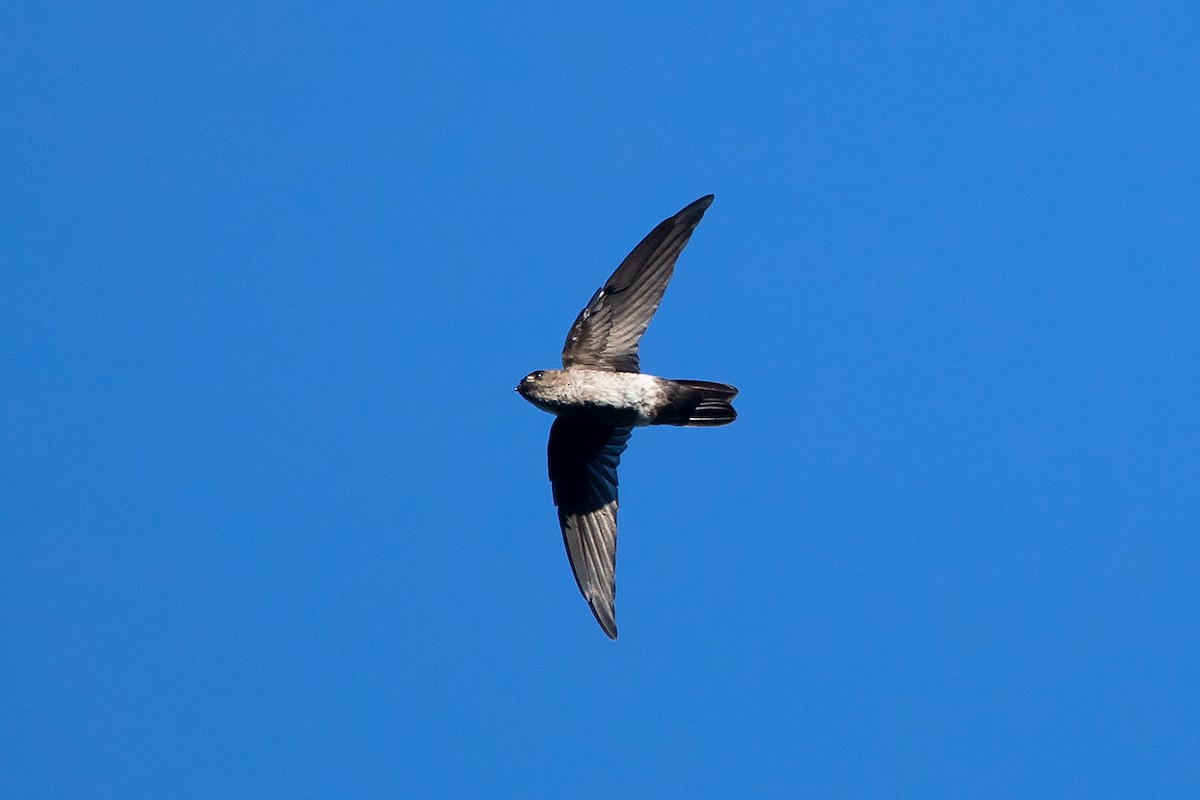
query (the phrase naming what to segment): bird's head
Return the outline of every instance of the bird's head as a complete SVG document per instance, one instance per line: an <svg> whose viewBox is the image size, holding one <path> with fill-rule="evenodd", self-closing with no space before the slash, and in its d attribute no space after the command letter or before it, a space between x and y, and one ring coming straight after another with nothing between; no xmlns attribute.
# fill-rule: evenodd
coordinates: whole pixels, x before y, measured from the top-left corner
<svg viewBox="0 0 1200 800"><path fill-rule="evenodd" d="M515 390L524 397L528 398L537 393L537 391L540 387L547 371L539 370L530 373L520 380Z"/></svg>
<svg viewBox="0 0 1200 800"><path fill-rule="evenodd" d="M536 406L551 413L557 413L557 408L561 403L564 386L569 383L563 370L540 370L527 374L517 385L516 390L526 400Z"/></svg>

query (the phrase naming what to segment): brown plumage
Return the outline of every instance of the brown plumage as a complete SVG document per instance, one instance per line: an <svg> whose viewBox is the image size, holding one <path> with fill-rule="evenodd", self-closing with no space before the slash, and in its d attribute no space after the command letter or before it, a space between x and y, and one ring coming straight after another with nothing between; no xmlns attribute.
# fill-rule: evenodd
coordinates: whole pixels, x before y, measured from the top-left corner
<svg viewBox="0 0 1200 800"><path fill-rule="evenodd" d="M605 633L615 640L615 566L618 495L617 466L634 426L655 425L707 427L729 424L737 417L731 403L738 390L727 384L694 380L669 380L639 373L638 344L662 298L677 259L714 197L703 196L654 228L621 263L603 287L596 292L571 326L562 354L563 370L540 370L524 377L516 389L532 404L555 415L548 446L549 475L563 539L578 587Z"/></svg>

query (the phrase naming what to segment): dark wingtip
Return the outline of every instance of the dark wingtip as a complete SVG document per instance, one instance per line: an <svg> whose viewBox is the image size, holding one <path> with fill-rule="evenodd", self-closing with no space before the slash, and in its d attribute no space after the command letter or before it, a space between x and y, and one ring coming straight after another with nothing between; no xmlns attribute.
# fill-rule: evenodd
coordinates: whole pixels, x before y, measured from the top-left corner
<svg viewBox="0 0 1200 800"><path fill-rule="evenodd" d="M694 217L698 220L712 204L715 196L712 194L708 194L694 201L676 214L675 217L680 220L687 219Z"/></svg>
<svg viewBox="0 0 1200 800"><path fill-rule="evenodd" d="M617 630L614 611L611 607L598 606L589 599L589 605L597 622L607 636L612 640L617 640Z"/></svg>

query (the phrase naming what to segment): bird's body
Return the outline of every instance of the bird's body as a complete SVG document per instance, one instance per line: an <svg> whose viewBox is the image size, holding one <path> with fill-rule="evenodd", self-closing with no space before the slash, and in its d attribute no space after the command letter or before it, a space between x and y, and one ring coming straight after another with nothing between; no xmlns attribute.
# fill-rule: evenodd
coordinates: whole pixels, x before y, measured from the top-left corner
<svg viewBox="0 0 1200 800"><path fill-rule="evenodd" d="M578 585L606 635L615 639L615 572L617 485L616 469L633 427L652 425L707 427L727 424L737 418L731 402L738 392L732 385L703 381L665 379L639 372L638 343L660 301L678 256L713 199L711 195L701 198L663 222L642 240L580 313L570 330L562 354L563 370L539 370L524 377L516 390L533 405L556 416L548 447L549 474L563 538Z"/></svg>
<svg viewBox="0 0 1200 800"><path fill-rule="evenodd" d="M522 394L530 402L543 410L561 417L583 418L593 422L605 421L615 425L625 425L636 427L652 424L655 409L663 400L667 392L664 380L651 375L639 373L611 372L590 369L576 368L572 369L541 371L541 376L530 381Z"/></svg>

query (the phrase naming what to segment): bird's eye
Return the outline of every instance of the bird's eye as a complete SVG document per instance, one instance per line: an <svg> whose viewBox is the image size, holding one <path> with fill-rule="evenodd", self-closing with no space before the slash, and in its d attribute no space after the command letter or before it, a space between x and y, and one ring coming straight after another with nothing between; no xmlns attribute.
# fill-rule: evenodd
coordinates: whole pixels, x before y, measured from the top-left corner
<svg viewBox="0 0 1200 800"><path fill-rule="evenodd" d="M537 380L542 378L544 373L542 372L544 371L537 371L532 376L534 380Z"/></svg>

